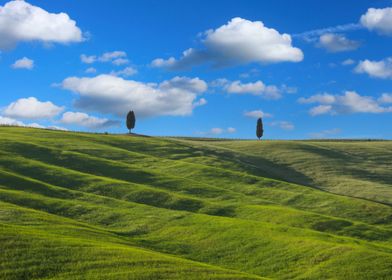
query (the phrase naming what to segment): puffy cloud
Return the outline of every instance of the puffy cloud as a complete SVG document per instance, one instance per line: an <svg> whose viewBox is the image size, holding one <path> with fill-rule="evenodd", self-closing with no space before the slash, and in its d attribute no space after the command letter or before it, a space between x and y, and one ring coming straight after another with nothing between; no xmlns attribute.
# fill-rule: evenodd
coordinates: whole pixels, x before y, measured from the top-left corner
<svg viewBox="0 0 392 280"><path fill-rule="evenodd" d="M258 96L262 96L263 98L270 99L280 99L282 91L293 90L285 85L280 88L274 85L266 85L260 80L255 82L243 83L238 80L234 81L230 81L226 79L218 79L211 82L211 86L216 87L220 87L226 92L230 94L250 94Z"/></svg>
<svg viewBox="0 0 392 280"><path fill-rule="evenodd" d="M113 51L111 52L106 52L99 56L82 54L80 58L83 63L90 64L97 62L97 61L102 62L110 62L115 65L118 66L126 64L130 63L128 62L130 61L126 58L127 56L126 52L122 51Z"/></svg>
<svg viewBox="0 0 392 280"><path fill-rule="evenodd" d="M381 103L392 103L392 93L383 93L379 99L378 97L378 102Z"/></svg>
<svg viewBox="0 0 392 280"><path fill-rule="evenodd" d="M97 59L98 58L94 55L90 56L88 56L84 54L83 53L80 57L80 58L83 63L90 64L94 63Z"/></svg>
<svg viewBox="0 0 392 280"><path fill-rule="evenodd" d="M184 51L181 58L178 60L172 57L166 60L159 57L151 62L153 67L163 67L171 69L179 69L186 68L204 63L211 63L215 67L221 67L242 64L246 64L254 62L261 63L298 62L303 60L303 54L301 50L292 46L291 36L288 34L281 34L276 30L272 28L268 28L260 21L251 21L237 17L232 19L226 24L221 26L215 30L211 29L203 33L202 42L204 48L200 49L195 49L191 48Z"/></svg>
<svg viewBox="0 0 392 280"><path fill-rule="evenodd" d="M255 110L251 111L248 111L244 113L244 116L254 118L268 118L272 117L272 114L266 113L261 110Z"/></svg>
<svg viewBox="0 0 392 280"><path fill-rule="evenodd" d="M123 69L118 71L113 71L109 74L116 76L121 76L126 77L134 75L138 72L135 68L131 67L127 67Z"/></svg>
<svg viewBox="0 0 392 280"><path fill-rule="evenodd" d="M8 105L2 112L4 116L13 118L22 119L38 119L51 118L59 114L65 108L58 106L54 105L51 101L42 102L33 97L28 98L22 98Z"/></svg>
<svg viewBox="0 0 392 280"><path fill-rule="evenodd" d="M11 118L0 116L0 125L4 125L17 126L24 126L26 125L22 122Z"/></svg>
<svg viewBox="0 0 392 280"><path fill-rule="evenodd" d="M30 4L24 1L11 1L0 7L0 49L8 49L13 47L19 42L39 41L49 43L62 43L79 42L83 40L82 31L76 26L76 22L68 17L67 13L60 13L56 14L48 12L39 7Z"/></svg>
<svg viewBox="0 0 392 280"><path fill-rule="evenodd" d="M220 128L212 128L210 131L211 134L218 135L223 133L224 131L224 129Z"/></svg>
<svg viewBox="0 0 392 280"><path fill-rule="evenodd" d="M340 129L336 128L333 129L320 131L320 132L309 133L309 136L312 138L319 138L317 139L324 138L328 138L334 135L336 135L340 133L341 131Z"/></svg>
<svg viewBox="0 0 392 280"><path fill-rule="evenodd" d="M22 122L11 118L0 116L0 127L1 125L10 126L18 126L27 127L52 129L64 130L68 130L67 129L59 127L53 126L46 127L41 125L37 123L34 123L26 124Z"/></svg>
<svg viewBox="0 0 392 280"><path fill-rule="evenodd" d="M197 134L202 135L210 135L215 136L227 133L230 134L236 133L237 130L236 129L232 127L228 127L227 129L216 127L215 127L206 132L197 132Z"/></svg>
<svg viewBox="0 0 392 280"><path fill-rule="evenodd" d="M322 93L324 94L317 94L307 98L302 97L298 99L299 103L309 104L310 103L317 103L330 104L335 102L336 101L336 97L334 95L326 93Z"/></svg>
<svg viewBox="0 0 392 280"><path fill-rule="evenodd" d="M375 31L381 34L388 35L392 35L392 6L387 8L378 9L374 8L369 8L366 14L362 15L360 19L361 24L371 31Z"/></svg>
<svg viewBox="0 0 392 280"><path fill-rule="evenodd" d="M340 63L344 66L346 66L354 64L356 62L352 59L347 59L341 62L343 63Z"/></svg>
<svg viewBox="0 0 392 280"><path fill-rule="evenodd" d="M390 57L383 60L379 61L364 60L359 62L355 69L356 74L357 73L365 73L372 77L376 78L387 79L392 79L392 57Z"/></svg>
<svg viewBox="0 0 392 280"><path fill-rule="evenodd" d="M291 122L285 121L277 121L269 123L270 126L276 126L284 130L294 130L295 126Z"/></svg>
<svg viewBox="0 0 392 280"><path fill-rule="evenodd" d="M309 114L313 116L325 114L331 111L332 110L332 106L330 105L319 105L314 107L309 110Z"/></svg>
<svg viewBox="0 0 392 280"><path fill-rule="evenodd" d="M98 118L93 116L89 116L88 114L80 112L65 112L60 120L61 123L69 125L76 125L85 127L90 128L94 128L96 129L103 128L115 125L119 124L118 123L118 121L108 120L110 119L104 118Z"/></svg>
<svg viewBox="0 0 392 280"><path fill-rule="evenodd" d="M85 72L86 73L93 74L97 72L96 68L92 67L90 67L86 69Z"/></svg>
<svg viewBox="0 0 392 280"><path fill-rule="evenodd" d="M357 41L352 40L348 39L343 35L339 34L328 33L320 36L319 41L317 45L318 46L325 49L329 52L340 52L349 51L357 49L360 45L361 44Z"/></svg>
<svg viewBox="0 0 392 280"><path fill-rule="evenodd" d="M310 109L309 113L314 116L328 113L334 115L338 114L359 113L381 113L392 112L392 107L384 107L380 105L380 101L375 100L373 97L365 96L360 95L354 91L347 91L342 95L320 94L312 96L308 98L300 98L299 101L301 103L317 103L321 104Z"/></svg>
<svg viewBox="0 0 392 280"><path fill-rule="evenodd" d="M34 65L34 61L26 57L23 57L23 58L16 60L11 66L12 68L17 69L26 69L30 70L33 69Z"/></svg>
<svg viewBox="0 0 392 280"><path fill-rule="evenodd" d="M250 94L263 96L263 97L271 99L277 99L281 97L280 91L277 87L273 85L267 86L261 81L252 82L248 83L241 83L241 82L237 80L230 83L225 86L226 91L229 93L240 94L244 94L248 93Z"/></svg>
<svg viewBox="0 0 392 280"><path fill-rule="evenodd" d="M194 107L199 107L207 104L207 100L204 98L200 98L199 100L193 103L193 107L196 108Z"/></svg>
<svg viewBox="0 0 392 280"><path fill-rule="evenodd" d="M129 62L129 60L125 58L118 58L116 59L115 59L111 62L115 65L118 66L126 64L130 63Z"/></svg>
<svg viewBox="0 0 392 280"><path fill-rule="evenodd" d="M62 88L78 93L79 98L75 103L76 107L98 112L115 114L122 117L130 110L134 110L137 116L142 117L160 116L164 115L179 116L190 115L197 101L197 95L207 90L207 84L198 78L176 77L158 84L140 82L110 75L100 75L91 78L87 77L70 77L64 80L61 84Z"/></svg>
<svg viewBox="0 0 392 280"><path fill-rule="evenodd" d="M114 51L112 52L107 52L102 54L98 59L99 60L103 62L115 61L114 60L116 59L123 58L127 56L127 54L123 51Z"/></svg>

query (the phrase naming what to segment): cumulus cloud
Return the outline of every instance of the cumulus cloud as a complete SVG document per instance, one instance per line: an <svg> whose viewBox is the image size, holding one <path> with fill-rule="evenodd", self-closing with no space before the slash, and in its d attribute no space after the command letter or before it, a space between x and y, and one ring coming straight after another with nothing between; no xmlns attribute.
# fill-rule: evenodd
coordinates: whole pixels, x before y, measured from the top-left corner
<svg viewBox="0 0 392 280"><path fill-rule="evenodd" d="M34 65L34 61L26 57L23 57L23 58L16 60L11 66L12 68L17 69L26 69L30 70L33 69Z"/></svg>
<svg viewBox="0 0 392 280"><path fill-rule="evenodd" d="M380 105L380 99L376 101L373 97L367 96L360 96L357 92L353 91L347 91L342 95L334 95L326 93L322 94L314 95L308 98L300 98L298 102L308 104L314 103L318 103L320 104L310 109L309 113L313 116L325 114L329 114L334 115L338 114L361 113L383 113L392 112L392 107L385 107Z"/></svg>
<svg viewBox="0 0 392 280"><path fill-rule="evenodd" d="M343 63L340 63L344 66L348 66L356 63L355 62L353 59L347 59L341 62Z"/></svg>
<svg viewBox="0 0 392 280"><path fill-rule="evenodd" d="M86 64L91 64L97 62L109 62L117 66L119 66L130 63L128 61L126 52L122 51L114 51L110 52L106 52L99 56L82 54L80 57L81 61Z"/></svg>
<svg viewBox="0 0 392 280"><path fill-rule="evenodd" d="M260 63L298 62L303 60L303 54L300 49L292 46L291 36L288 34L281 34L275 29L266 27L261 21L251 21L237 17L230 20L227 24L223 25L216 29L209 30L203 33L201 41L204 48L198 49L191 48L184 51L181 58L177 59L173 57L166 59L158 58L152 61L152 66L157 67L164 67L170 69L182 69L205 63L209 63L216 67L246 64L255 62Z"/></svg>
<svg viewBox="0 0 392 280"><path fill-rule="evenodd" d="M236 131L236 129L232 127L228 127L230 128L227 128L227 132L230 133L235 133Z"/></svg>
<svg viewBox="0 0 392 280"><path fill-rule="evenodd" d="M230 94L251 94L256 96L260 96L267 99L280 99L282 91L290 91L294 89L284 85L280 88L274 85L266 85L260 80L254 82L244 83L238 80L232 81L223 78L221 79L217 79L211 82L211 86L216 87L220 87L226 92Z"/></svg>
<svg viewBox="0 0 392 280"><path fill-rule="evenodd" d="M328 33L320 36L317 46L325 49L329 52L340 52L349 51L357 49L360 45L361 44L357 41L351 40L347 38L344 35L340 34Z"/></svg>
<svg viewBox="0 0 392 280"><path fill-rule="evenodd" d="M90 67L86 69L85 72L86 73L93 74L97 72L96 68L92 67Z"/></svg>
<svg viewBox="0 0 392 280"><path fill-rule="evenodd" d="M392 93L383 93L379 99L378 97L378 102L381 103L392 103Z"/></svg>
<svg viewBox="0 0 392 280"><path fill-rule="evenodd" d="M244 116L254 118L268 118L272 117L272 114L266 113L261 110L255 110L251 111L246 111L244 114Z"/></svg>
<svg viewBox="0 0 392 280"><path fill-rule="evenodd" d="M392 6L387 8L378 9L374 8L369 8L365 14L361 16L360 21L363 26L372 31L376 31L380 34L388 35L392 35Z"/></svg>
<svg viewBox="0 0 392 280"><path fill-rule="evenodd" d="M118 121L108 120L110 119L104 118L100 118L88 115L88 114L80 112L65 112L60 120L61 123L69 125L76 125L85 127L93 129L97 129L118 125Z"/></svg>
<svg viewBox="0 0 392 280"><path fill-rule="evenodd" d="M392 57L390 57L383 60L379 61L364 60L359 62L354 71L357 73L365 73L372 77L376 78L387 79L392 79Z"/></svg>
<svg viewBox="0 0 392 280"><path fill-rule="evenodd" d="M127 67L123 69L118 71L113 71L109 74L116 76L121 76L126 77L134 75L138 72L135 68L131 67Z"/></svg>
<svg viewBox="0 0 392 280"><path fill-rule="evenodd" d="M275 126L280 128L284 130L294 130L295 128L294 124L290 123L292 122L286 121L275 121L268 124L271 126Z"/></svg>
<svg viewBox="0 0 392 280"><path fill-rule="evenodd" d="M29 127L46 129L63 130L68 130L66 129L61 127L53 126L46 127L37 123L32 123L26 124L22 122L11 118L0 116L0 127L1 125L6 126L14 126Z"/></svg>
<svg viewBox="0 0 392 280"><path fill-rule="evenodd" d="M81 42L83 38L81 30L76 26L76 22L69 17L66 13L50 13L37 6L34 6L24 1L11 1L0 7L0 49L7 49L12 48L20 42L25 42L38 41L48 43L62 43Z"/></svg>
<svg viewBox="0 0 392 280"><path fill-rule="evenodd" d="M115 114L122 117L130 110L134 110L137 116L142 117L160 116L164 115L177 116L181 116L190 115L194 109L194 105L198 103L197 96L207 90L207 84L202 80L198 78L178 77L163 82L159 84L140 82L110 75L100 75L91 78L87 77L70 77L65 79L61 84L62 88L78 93L79 97L75 103L76 107L95 112Z"/></svg>
<svg viewBox="0 0 392 280"><path fill-rule="evenodd" d="M49 101L43 102L39 101L34 97L27 98L22 98L10 104L4 109L2 110L2 114L7 117L15 118L20 119L40 119L51 118L59 114L64 108L56 105Z"/></svg>

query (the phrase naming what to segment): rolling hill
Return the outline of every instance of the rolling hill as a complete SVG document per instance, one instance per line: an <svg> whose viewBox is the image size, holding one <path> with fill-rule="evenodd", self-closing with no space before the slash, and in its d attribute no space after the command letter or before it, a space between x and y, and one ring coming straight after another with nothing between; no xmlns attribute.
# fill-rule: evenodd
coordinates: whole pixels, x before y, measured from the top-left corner
<svg viewBox="0 0 392 280"><path fill-rule="evenodd" d="M14 127L0 127L0 252L0 279L392 279L392 141L367 142L363 141L205 141L188 139L78 133Z"/></svg>

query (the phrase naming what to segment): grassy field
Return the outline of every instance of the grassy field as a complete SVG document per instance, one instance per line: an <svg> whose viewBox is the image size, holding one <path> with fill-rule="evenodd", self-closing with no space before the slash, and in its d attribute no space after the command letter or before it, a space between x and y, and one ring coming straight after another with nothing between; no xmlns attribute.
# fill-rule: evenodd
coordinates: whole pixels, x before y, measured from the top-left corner
<svg viewBox="0 0 392 280"><path fill-rule="evenodd" d="M367 142L363 141L344 142L300 141L205 141L120 135L107 135L53 131L28 128L0 127L0 279L392 279L392 141Z"/></svg>

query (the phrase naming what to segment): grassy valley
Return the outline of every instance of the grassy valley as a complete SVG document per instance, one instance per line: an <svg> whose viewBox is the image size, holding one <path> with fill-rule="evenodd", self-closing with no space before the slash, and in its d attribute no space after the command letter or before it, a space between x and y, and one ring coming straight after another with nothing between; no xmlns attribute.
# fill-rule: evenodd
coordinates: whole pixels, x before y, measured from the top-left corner
<svg viewBox="0 0 392 280"><path fill-rule="evenodd" d="M330 141L203 141L196 139L186 139L80 133L0 126L0 279L11 279L389 279L392 272L392 141L367 142L363 141L340 142Z"/></svg>

